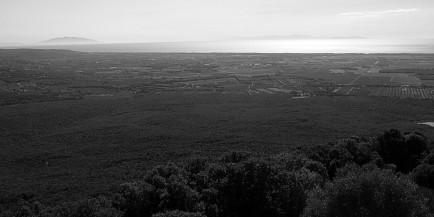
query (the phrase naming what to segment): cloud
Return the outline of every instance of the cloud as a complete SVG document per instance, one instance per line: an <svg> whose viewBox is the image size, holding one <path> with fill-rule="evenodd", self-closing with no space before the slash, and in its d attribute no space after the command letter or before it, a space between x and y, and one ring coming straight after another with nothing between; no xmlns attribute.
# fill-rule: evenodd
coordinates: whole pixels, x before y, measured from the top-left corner
<svg viewBox="0 0 434 217"><path fill-rule="evenodd" d="M409 9L399 9L391 10L377 11L359 12L348 12L339 14L340 16L355 17L379 17L389 15L399 14L403 14L415 12L419 11L419 9L415 8L411 8Z"/></svg>

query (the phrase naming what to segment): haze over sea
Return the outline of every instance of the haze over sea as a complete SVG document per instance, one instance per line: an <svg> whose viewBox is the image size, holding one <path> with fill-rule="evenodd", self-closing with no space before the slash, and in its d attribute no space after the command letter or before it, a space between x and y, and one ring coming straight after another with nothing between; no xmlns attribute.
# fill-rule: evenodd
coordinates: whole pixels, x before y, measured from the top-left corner
<svg viewBox="0 0 434 217"><path fill-rule="evenodd" d="M199 42L168 42L146 43L128 43L106 44L76 45L61 45L39 46L25 46L23 47L36 48L66 49L89 52L187 52L208 53L212 52L229 53L434 53L434 40L429 39L413 40L396 40L374 39L302 39L298 40L241 40L221 41Z"/></svg>

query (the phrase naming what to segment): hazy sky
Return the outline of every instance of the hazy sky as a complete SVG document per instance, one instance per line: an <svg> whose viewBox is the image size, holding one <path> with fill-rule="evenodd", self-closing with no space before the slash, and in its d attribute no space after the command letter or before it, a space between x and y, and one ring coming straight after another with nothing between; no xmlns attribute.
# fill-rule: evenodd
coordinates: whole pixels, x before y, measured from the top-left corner
<svg viewBox="0 0 434 217"><path fill-rule="evenodd" d="M320 36L359 36L389 38L434 38L434 0L121 0L0 0L0 42L15 42L32 43L56 37L71 36L83 37L105 42L185 41L206 40L217 40L230 38L269 35L293 35L298 34Z"/></svg>

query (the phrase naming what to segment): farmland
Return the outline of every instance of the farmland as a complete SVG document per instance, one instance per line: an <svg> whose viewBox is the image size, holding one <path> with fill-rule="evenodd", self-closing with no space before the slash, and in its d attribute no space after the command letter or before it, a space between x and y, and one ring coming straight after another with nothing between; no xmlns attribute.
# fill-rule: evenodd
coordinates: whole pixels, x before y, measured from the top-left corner
<svg viewBox="0 0 434 217"><path fill-rule="evenodd" d="M433 56L427 55L407 55L403 54L373 55L354 54L350 56L339 54L217 54L125 54L103 53L83 53L67 51L54 51L40 55L35 51L29 52L16 50L10 51L5 50L0 52L0 89L2 96L0 103L4 105L34 101L71 100L95 96L104 97L142 93L154 93L160 91L236 93L249 94L288 94L293 97L308 97L318 95L355 95L361 93L373 96L432 99ZM415 92L397 94L378 94L379 89L392 88L408 87ZM424 96L417 95L420 91Z"/></svg>
<svg viewBox="0 0 434 217"><path fill-rule="evenodd" d="M428 83L434 64L434 55L378 54L215 54L87 53L56 50L51 51L25 50L0 50L0 188L2 205L16 202L23 197L48 203L106 194L116 191L121 183L140 179L146 170L156 165L172 161L178 162L193 156L214 158L230 150L243 150L258 154L274 154L313 144L332 142L353 135L371 137L384 130L397 127L403 131L420 131L433 141L434 128L417 123L434 121L434 87Z"/></svg>

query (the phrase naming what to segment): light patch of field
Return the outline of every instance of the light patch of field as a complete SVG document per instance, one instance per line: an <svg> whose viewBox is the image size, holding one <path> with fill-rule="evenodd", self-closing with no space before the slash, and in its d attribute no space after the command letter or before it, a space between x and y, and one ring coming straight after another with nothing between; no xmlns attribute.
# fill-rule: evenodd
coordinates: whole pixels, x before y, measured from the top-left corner
<svg viewBox="0 0 434 217"><path fill-rule="evenodd" d="M265 69L234 69L236 70L231 70L232 73L231 74L239 75L240 76L245 75L249 76L266 75L274 75L274 73L271 73L270 70Z"/></svg>
<svg viewBox="0 0 434 217"><path fill-rule="evenodd" d="M367 75L362 76L353 83L355 85L384 85L390 83L390 77L388 76L371 76L371 74ZM376 75L378 74L374 74L372 75Z"/></svg>
<svg viewBox="0 0 434 217"><path fill-rule="evenodd" d="M199 80L183 82L183 83L195 85L204 85L211 84L215 85L222 84L222 85L226 84L230 84L237 83L233 78L217 78L215 79L209 79Z"/></svg>
<svg viewBox="0 0 434 217"><path fill-rule="evenodd" d="M403 85L420 86L421 80L417 77L413 75L409 74L399 74L392 76L390 82L399 84Z"/></svg>
<svg viewBox="0 0 434 217"><path fill-rule="evenodd" d="M421 81L423 85L428 86L434 86L434 80L423 80Z"/></svg>
<svg viewBox="0 0 434 217"><path fill-rule="evenodd" d="M292 90L277 88L267 88L270 90L274 92L279 92L288 93L288 94L292 92Z"/></svg>
<svg viewBox="0 0 434 217"><path fill-rule="evenodd" d="M431 127L434 127L434 122L422 122L417 124L427 125Z"/></svg>
<svg viewBox="0 0 434 217"><path fill-rule="evenodd" d="M367 73L371 74L378 73L379 73L380 68L372 68L370 69L369 69Z"/></svg>
<svg viewBox="0 0 434 217"><path fill-rule="evenodd" d="M119 71L98 71L100 72L95 72L95 74L116 74L121 72Z"/></svg>
<svg viewBox="0 0 434 217"><path fill-rule="evenodd" d="M351 61L336 61L332 63L335 64L342 65L351 64L355 64L355 62Z"/></svg>
<svg viewBox="0 0 434 217"><path fill-rule="evenodd" d="M333 69L329 70L330 73L335 74L344 74L345 72L345 70L339 69Z"/></svg>
<svg viewBox="0 0 434 217"><path fill-rule="evenodd" d="M114 95L112 94L92 94L88 95L83 96L85 97L111 97Z"/></svg>
<svg viewBox="0 0 434 217"><path fill-rule="evenodd" d="M261 88L257 88L256 90L258 90L258 91L270 94L275 94L275 93L269 90Z"/></svg>

